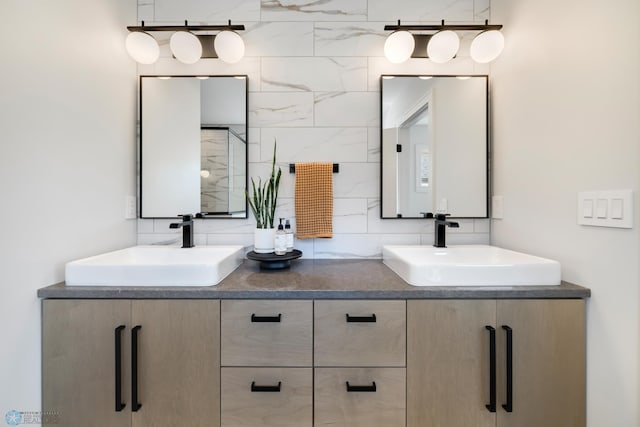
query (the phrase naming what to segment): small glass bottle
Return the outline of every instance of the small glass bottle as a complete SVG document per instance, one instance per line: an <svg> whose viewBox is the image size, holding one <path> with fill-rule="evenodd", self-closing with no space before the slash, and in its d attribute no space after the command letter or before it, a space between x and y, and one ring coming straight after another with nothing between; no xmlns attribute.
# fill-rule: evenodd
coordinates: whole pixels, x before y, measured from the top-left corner
<svg viewBox="0 0 640 427"><path fill-rule="evenodd" d="M286 252L292 252L294 247L294 235L292 229L291 231L291 227L289 219L286 219L285 224L286 246Z"/></svg>
<svg viewBox="0 0 640 427"><path fill-rule="evenodd" d="M276 255L285 255L287 251L286 248L286 236L282 222L282 219L280 219L280 223L276 232L275 235L274 247Z"/></svg>

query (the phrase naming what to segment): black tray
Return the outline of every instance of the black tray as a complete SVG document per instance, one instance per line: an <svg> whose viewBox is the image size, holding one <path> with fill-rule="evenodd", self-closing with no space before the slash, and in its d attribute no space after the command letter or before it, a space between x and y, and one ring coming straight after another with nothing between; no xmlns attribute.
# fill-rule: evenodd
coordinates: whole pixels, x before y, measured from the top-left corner
<svg viewBox="0 0 640 427"><path fill-rule="evenodd" d="M274 253L257 253L253 251L248 252L246 256L248 259L260 262L260 268L273 270L276 269L284 269L290 267L290 261L302 257L302 251L295 249L294 250L283 255L277 255Z"/></svg>

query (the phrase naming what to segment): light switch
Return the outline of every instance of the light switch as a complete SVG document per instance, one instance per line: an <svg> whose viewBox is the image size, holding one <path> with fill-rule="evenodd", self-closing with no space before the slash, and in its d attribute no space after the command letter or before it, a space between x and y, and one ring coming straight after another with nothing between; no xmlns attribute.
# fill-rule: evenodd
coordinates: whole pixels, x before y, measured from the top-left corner
<svg viewBox="0 0 640 427"><path fill-rule="evenodd" d="M585 218L592 218L593 216L593 211L594 207L593 204L593 200L589 199L587 199L583 201L582 217Z"/></svg>
<svg viewBox="0 0 640 427"><path fill-rule="evenodd" d="M604 219L608 218L607 217L607 213L608 201L607 199L598 199L597 201L596 210L596 214L597 218Z"/></svg>
<svg viewBox="0 0 640 427"><path fill-rule="evenodd" d="M611 199L611 219L614 219L619 220L623 219L623 208L624 206L623 199L619 198L613 198L615 199Z"/></svg>
<svg viewBox="0 0 640 427"><path fill-rule="evenodd" d="M603 227L626 228L633 228L633 190L600 190L598 191L587 191L578 193L578 205L577 214L578 224L588 226Z"/></svg>
<svg viewBox="0 0 640 427"><path fill-rule="evenodd" d="M492 196L491 218L494 219L503 219L504 215L503 202L503 196Z"/></svg>

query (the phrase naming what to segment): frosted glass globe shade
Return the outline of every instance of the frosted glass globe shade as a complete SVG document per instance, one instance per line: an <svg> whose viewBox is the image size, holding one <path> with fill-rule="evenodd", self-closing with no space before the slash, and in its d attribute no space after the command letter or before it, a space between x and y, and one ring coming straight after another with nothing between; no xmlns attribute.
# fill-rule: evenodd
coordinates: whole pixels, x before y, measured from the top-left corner
<svg viewBox="0 0 640 427"><path fill-rule="evenodd" d="M451 60L457 53L460 45L460 41L458 36L454 31L444 30L445 31L440 31L433 35L430 39L427 46L427 54L430 60L436 63L445 63Z"/></svg>
<svg viewBox="0 0 640 427"><path fill-rule="evenodd" d="M229 63L235 63L239 61L243 58L245 50L245 46L241 37L233 31L225 30L216 35L214 41L214 46L217 56L223 61Z"/></svg>
<svg viewBox="0 0 640 427"><path fill-rule="evenodd" d="M500 55L504 48L504 36L500 31L494 30L482 32L475 37L470 46L470 55L473 60L479 63L487 63L493 61Z"/></svg>
<svg viewBox="0 0 640 427"><path fill-rule="evenodd" d="M126 36L125 46L128 53L136 62L143 64L152 64L158 60L160 53L159 45L155 39L150 35L148 33L135 31L137 32L131 32Z"/></svg>
<svg viewBox="0 0 640 427"><path fill-rule="evenodd" d="M173 54L176 58L179 61L186 64L193 64L201 58L202 54L202 46L200 40L192 33L185 31L178 31L173 34L170 39L170 47Z"/></svg>
<svg viewBox="0 0 640 427"><path fill-rule="evenodd" d="M384 53L386 58L393 63L401 63L409 59L414 50L415 42L413 35L407 31L395 31L387 37L384 46Z"/></svg>

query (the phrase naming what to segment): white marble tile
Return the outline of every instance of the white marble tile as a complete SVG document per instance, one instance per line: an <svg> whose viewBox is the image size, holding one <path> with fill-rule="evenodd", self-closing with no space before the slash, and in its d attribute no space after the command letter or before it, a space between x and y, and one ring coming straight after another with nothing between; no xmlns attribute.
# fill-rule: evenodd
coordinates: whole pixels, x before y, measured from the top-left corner
<svg viewBox="0 0 640 427"><path fill-rule="evenodd" d="M213 234L206 234L206 245L241 245L245 247L245 253L252 249L253 245L253 239L254 235L252 231L251 233L237 234L223 234L219 233Z"/></svg>
<svg viewBox="0 0 640 427"><path fill-rule="evenodd" d="M404 0L400 1L378 0L368 0L368 21L384 21L390 24L395 22L399 19L404 21L430 23L438 23L443 19L450 21L472 21L474 12L474 0Z"/></svg>
<svg viewBox="0 0 640 427"><path fill-rule="evenodd" d="M367 20L367 0L261 0L261 16L263 21L363 21Z"/></svg>
<svg viewBox="0 0 640 427"><path fill-rule="evenodd" d="M490 8L490 0L474 0L474 21L480 21L489 20L491 19Z"/></svg>
<svg viewBox="0 0 640 427"><path fill-rule="evenodd" d="M252 234L256 224L255 220L250 212L249 214L250 218L244 219L211 219L195 220L194 232L208 235L216 233L221 234Z"/></svg>
<svg viewBox="0 0 640 427"><path fill-rule="evenodd" d="M149 22L153 22L155 19L155 0L138 0L137 5L137 22L145 21L145 25Z"/></svg>
<svg viewBox="0 0 640 427"><path fill-rule="evenodd" d="M382 246L392 244L420 244L420 235L367 234L336 234L332 239L315 239L314 249L316 258L330 258L334 259L347 258L381 258L382 254Z"/></svg>
<svg viewBox="0 0 640 427"><path fill-rule="evenodd" d="M447 235L456 234L470 234L474 233L474 219L458 219L454 218L450 220L459 224L458 228L447 227L446 231Z"/></svg>
<svg viewBox="0 0 640 427"><path fill-rule="evenodd" d="M303 252L302 258L311 259L315 257L314 252L314 244L315 239L298 239L294 237L294 248L299 250Z"/></svg>
<svg viewBox="0 0 640 427"><path fill-rule="evenodd" d="M368 90L373 91L380 91L380 75L397 75L482 75L490 73L488 64L478 64L469 58L460 56L445 64L436 64L425 58L413 58L401 64L392 64L385 57L368 58Z"/></svg>
<svg viewBox="0 0 640 427"><path fill-rule="evenodd" d="M261 153L260 160L264 162L272 159L274 140L277 141L277 160L284 162L330 162L334 163L345 162L367 162L367 128L262 128L261 133Z"/></svg>
<svg viewBox="0 0 640 427"><path fill-rule="evenodd" d="M366 58L316 57L306 57L302 58L262 58L262 91L367 91L367 63Z"/></svg>
<svg viewBox="0 0 640 427"><path fill-rule="evenodd" d="M367 126L372 127L379 126L380 118L380 96L378 92L324 92L315 94L315 126Z"/></svg>
<svg viewBox="0 0 640 427"><path fill-rule="evenodd" d="M381 132L379 127L369 127L368 130L368 162L377 163L381 162L380 149L380 144Z"/></svg>
<svg viewBox="0 0 640 427"><path fill-rule="evenodd" d="M249 122L251 126L259 127L308 126L313 125L314 94L309 92L290 92L268 93L263 92L259 93L251 93L249 97Z"/></svg>
<svg viewBox="0 0 640 427"><path fill-rule="evenodd" d="M248 133L249 146L248 149L248 160L252 161L260 159L261 153L261 128L249 128Z"/></svg>
<svg viewBox="0 0 640 427"><path fill-rule="evenodd" d="M380 186L379 177L379 165L371 163L344 163L340 165L340 172L334 175L334 198L375 198L379 197Z"/></svg>
<svg viewBox="0 0 640 427"><path fill-rule="evenodd" d="M154 220L150 219L138 219L137 222L137 232L138 234L149 233L153 233L154 231Z"/></svg>
<svg viewBox="0 0 640 427"><path fill-rule="evenodd" d="M370 233L418 234L433 232L433 220L427 219L383 219L380 217L381 213L380 208L380 201L378 198L368 199L368 227L367 231Z"/></svg>
<svg viewBox="0 0 640 427"><path fill-rule="evenodd" d="M137 235L137 245L149 245L156 244L177 245L181 244L181 236L174 234L150 233L143 233Z"/></svg>
<svg viewBox="0 0 640 427"><path fill-rule="evenodd" d="M254 92L260 90L260 59L253 57L246 57L235 64L229 64L217 59L202 59L196 63L190 65L181 63L175 59L169 57L161 58L155 64L147 65L138 64L138 73L141 75L248 75L249 91Z"/></svg>
<svg viewBox="0 0 640 427"><path fill-rule="evenodd" d="M240 33L245 43L245 55L267 57L313 56L314 52L313 29L313 23L309 22L262 22L245 24L246 30Z"/></svg>
<svg viewBox="0 0 640 427"><path fill-rule="evenodd" d="M367 199L335 199L334 202L333 229L334 234L349 233L367 233Z"/></svg>
<svg viewBox="0 0 640 427"><path fill-rule="evenodd" d="M485 233L462 233L458 234L452 233L446 235L446 245L464 245L485 244L489 244L489 234ZM434 234L422 234L421 237L421 245L433 245L434 241Z"/></svg>
<svg viewBox="0 0 640 427"><path fill-rule="evenodd" d="M315 25L314 37L315 55L322 56L348 56L355 57L378 56L384 56L383 52L384 44L389 32L384 30L385 23L377 22L351 22L347 23L337 22L317 22Z"/></svg>
<svg viewBox="0 0 640 427"><path fill-rule="evenodd" d="M181 23L185 20L193 21L193 23L220 24L224 24L230 19L233 21L260 21L260 0L183 0L179 1L171 0L155 0L155 17L157 22L162 22Z"/></svg>
<svg viewBox="0 0 640 427"><path fill-rule="evenodd" d="M490 219L475 219L474 222L474 232L477 233L490 233Z"/></svg>
<svg viewBox="0 0 640 427"><path fill-rule="evenodd" d="M279 191L279 200L289 198L293 198L294 194L294 182L295 174L289 174L288 163L277 161L276 168L281 168L282 172ZM271 170L271 162L258 162L260 163L250 162L249 167L249 179L253 178L257 186L261 177L263 181L270 178ZM251 187L251 180L248 185Z"/></svg>

